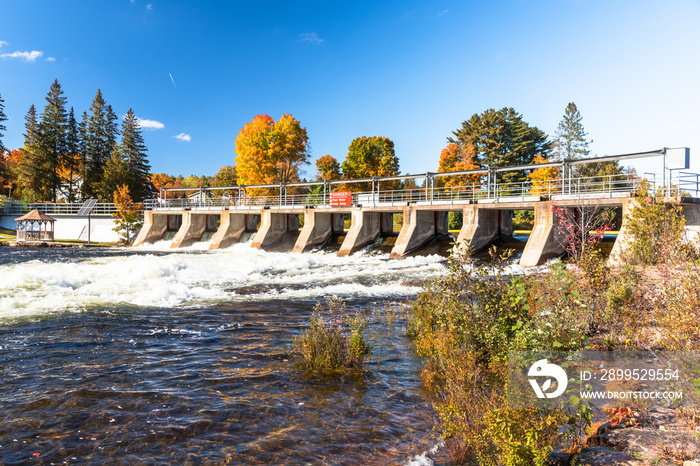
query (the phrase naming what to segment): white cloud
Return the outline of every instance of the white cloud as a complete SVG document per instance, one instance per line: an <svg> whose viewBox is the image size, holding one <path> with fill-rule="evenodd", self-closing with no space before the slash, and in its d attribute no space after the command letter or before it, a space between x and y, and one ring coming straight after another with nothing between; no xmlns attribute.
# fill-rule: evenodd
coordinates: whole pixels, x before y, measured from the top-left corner
<svg viewBox="0 0 700 466"><path fill-rule="evenodd" d="M440 14L439 12L438 16L442 16L448 13L449 9L447 9L443 10Z"/></svg>
<svg viewBox="0 0 700 466"><path fill-rule="evenodd" d="M42 57L44 53L40 51L22 52L16 51L11 53L0 54L0 57L5 58L19 58L23 59L28 62L34 62L38 58Z"/></svg>
<svg viewBox="0 0 700 466"><path fill-rule="evenodd" d="M51 62L53 62L57 60L53 57L49 57L45 60Z"/></svg>
<svg viewBox="0 0 700 466"><path fill-rule="evenodd" d="M3 45L8 45L8 42L4 41L0 41L0 47L5 46Z"/></svg>
<svg viewBox="0 0 700 466"><path fill-rule="evenodd" d="M148 10L152 10L153 8L153 4L147 4L146 7Z"/></svg>
<svg viewBox="0 0 700 466"><path fill-rule="evenodd" d="M303 33L299 35L299 39L300 38L302 42L308 42L313 44L318 45L324 42L324 39L319 38L317 33L313 32L311 33Z"/></svg>
<svg viewBox="0 0 700 466"><path fill-rule="evenodd" d="M181 140L182 141L189 142L191 141L191 137L189 134L183 133L177 134L179 135L173 136L177 139Z"/></svg>
<svg viewBox="0 0 700 466"><path fill-rule="evenodd" d="M166 126L162 123L154 120L144 119L138 118L138 122L141 128L148 129L156 130L157 129L161 129L165 127Z"/></svg>

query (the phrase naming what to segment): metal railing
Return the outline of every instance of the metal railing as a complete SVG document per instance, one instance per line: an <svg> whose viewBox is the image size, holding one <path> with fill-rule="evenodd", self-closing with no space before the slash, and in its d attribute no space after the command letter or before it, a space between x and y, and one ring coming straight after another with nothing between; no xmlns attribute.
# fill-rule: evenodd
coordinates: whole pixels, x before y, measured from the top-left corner
<svg viewBox="0 0 700 466"><path fill-rule="evenodd" d="M378 180L373 191L352 192L351 197L351 206L372 207L418 205L462 205L480 203L526 202L544 200L603 199L627 197L638 190L643 180L648 181L650 190L666 189L671 196L700 197L700 174L676 173L673 178L667 178L664 183L661 175L646 174L642 176L612 175L593 177L507 183L475 184L447 187L433 185L400 189L380 190L376 188L382 180ZM144 204L145 208L158 210L167 209L177 210L188 209L216 210L223 209L241 210L267 208L302 208L310 206L323 208L330 207L328 190L321 193L288 193L285 185L267 186L268 190L278 190L273 194L250 196L245 194L247 189L261 187L236 187L226 191L201 188L194 190L200 193L196 199L184 198L148 200ZM293 187L298 191L306 187L309 191L312 187L297 182Z"/></svg>
<svg viewBox="0 0 700 466"><path fill-rule="evenodd" d="M659 150L621 155L505 167L489 167L481 169L453 172L431 173L347 180L331 180L246 186L183 188L162 188L160 198L144 200L144 210L223 209L302 208L310 206L330 209L330 196L332 192L347 190L349 186L361 184L372 189L351 193L351 205L369 207L417 205L460 205L476 203L522 202L540 200L601 199L629 196L638 189L642 181L646 180L653 191L662 189L667 196L676 196L700 198L700 174L665 169L663 174L623 175L612 175L582 178L573 178L574 168L581 165L647 157L666 156L666 148ZM20 215L35 209L50 215L65 214L76 215L82 203L33 204L5 199L2 212L6 215ZM509 173L522 173L547 167L560 169L561 178L541 181L523 181L507 183L499 181ZM97 203L93 214L112 214L118 210L112 203ZM465 179L478 179L483 182L444 187L460 178ZM408 184L409 179L413 181L406 189L394 189L399 181ZM187 198L172 197L177 193L196 196ZM416 186L422 178L422 187Z"/></svg>
<svg viewBox="0 0 700 466"><path fill-rule="evenodd" d="M83 203L27 203L11 199L5 199L3 203L3 207L1 211L5 215L22 215L36 209L48 215L76 215ZM91 215L110 215L117 212L117 207L111 203L97 203L94 210Z"/></svg>
<svg viewBox="0 0 700 466"><path fill-rule="evenodd" d="M379 190L380 183L386 179L376 179L374 191L353 192L351 196L352 206L377 207L399 207L409 205L463 205L481 203L522 202L540 200L605 199L628 196L637 191L642 181L646 180L652 190L662 189L668 196L700 198L700 174L684 172L674 172L672 176L646 173L639 176L615 175L596 177L545 180L536 182L496 183L498 182L445 187L428 182L428 186L397 189ZM257 187L207 188L188 189L201 195L197 198L146 199L143 204L145 210L177 210L190 209L215 210L219 209L254 210L262 208L280 208L329 207L330 191L313 193L309 191L320 183L295 183L293 187L298 191L306 189L306 193L288 194L289 185L266 186L267 189L278 189L277 193L270 195L246 196L245 190ZM22 215L36 209L48 215L76 215L83 203L28 203L4 198L0 211L5 215ZM109 203L97 203L92 215L110 215L117 212L116 205ZM335 182L329 185L342 188L341 182Z"/></svg>
<svg viewBox="0 0 700 466"><path fill-rule="evenodd" d="M660 176L648 175L644 177L621 175L609 175L565 180L558 179L533 182L474 184L459 186L433 186L413 188L352 192L351 197L351 206L372 207L418 205L460 205L482 203L522 202L544 200L605 199L628 196L637 191L643 179L649 181L650 190L667 186L660 182ZM206 187L199 190L201 195L196 198L155 199L144 202L144 208L157 210L166 209L178 210L187 209L240 209L281 208L330 207L329 192L319 193L287 194L284 185L276 187L279 192L267 195L247 196L242 189L240 195L213 195L218 191L209 191ZM672 195L696 197L700 194L700 175L684 173L682 177L676 177L672 185ZM300 188L298 183L295 188Z"/></svg>

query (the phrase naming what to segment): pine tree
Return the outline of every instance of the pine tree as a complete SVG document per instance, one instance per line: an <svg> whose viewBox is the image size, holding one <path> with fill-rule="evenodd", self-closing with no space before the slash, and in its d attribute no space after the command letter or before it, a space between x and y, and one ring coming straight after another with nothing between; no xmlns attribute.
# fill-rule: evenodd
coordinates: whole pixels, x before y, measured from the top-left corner
<svg viewBox="0 0 700 466"><path fill-rule="evenodd" d="M35 107L32 103L25 117L25 122L24 145L22 149L22 154L18 169L19 171L17 175L19 185L23 198L30 201L45 200L48 193L45 190L46 186L43 182L46 178L47 174L47 170L45 166L41 148L39 126Z"/></svg>
<svg viewBox="0 0 700 466"><path fill-rule="evenodd" d="M84 124L84 145L86 168L82 189L84 197L98 196L100 193L105 162L111 157L117 139L118 131L116 124L116 116L110 106L106 103L99 88L87 115L87 120Z"/></svg>
<svg viewBox="0 0 700 466"><path fill-rule="evenodd" d="M0 188L4 185L4 181L7 175L7 170L5 164L5 155L4 155L7 150L4 146L2 140L3 135L4 137L3 131L6 131L6 126L2 123L7 120L7 118L4 112L4 101L0 94Z"/></svg>
<svg viewBox="0 0 700 466"><path fill-rule="evenodd" d="M587 140L588 133L585 132L582 122L582 117L574 102L570 102L565 109L565 113L556 130L555 149L555 160L566 160L586 158L590 155L589 145L591 141ZM578 178L609 177L614 180L621 180L623 171L618 161L605 162L576 165L571 175Z"/></svg>
<svg viewBox="0 0 700 466"><path fill-rule="evenodd" d="M112 183L121 176L125 178L114 186L125 184L129 186L129 190L136 202L141 202L149 193L147 186L150 168L146 153L147 149L142 136L139 122L132 109L129 109L123 120L121 132L121 141L115 149L112 159L110 158L109 177L113 179L109 181L109 190L113 187ZM113 195L114 189L109 194Z"/></svg>
<svg viewBox="0 0 700 466"><path fill-rule="evenodd" d="M116 146L119 135L119 119L113 109L108 103L106 111L106 135L108 147L113 148Z"/></svg>
<svg viewBox="0 0 700 466"><path fill-rule="evenodd" d="M79 171L81 179L81 184L84 184L87 177L88 166L87 153L87 147L86 143L87 137L87 128L88 118L87 111L83 111L82 118L78 126L79 154L80 154L79 161ZM80 191L83 192L82 186Z"/></svg>
<svg viewBox="0 0 700 466"><path fill-rule="evenodd" d="M512 108L505 107L500 110L489 109L481 114L474 114L468 121L464 121L461 128L453 132L455 138L448 138L448 143L465 144L473 144L476 150L478 162L482 165L493 167L501 167L526 164L531 164L538 153L546 158L551 148L551 143L547 139L547 135L536 127L530 125L523 120L522 116ZM524 181L528 178L524 171L498 173L498 182L509 182Z"/></svg>
<svg viewBox="0 0 700 466"><path fill-rule="evenodd" d="M81 172L80 133L79 128L74 114L74 110L71 106L68 119L68 123L66 155L63 167L68 183L68 196L70 203L76 200L74 185L74 179L76 175L80 176Z"/></svg>
<svg viewBox="0 0 700 466"><path fill-rule="evenodd" d="M57 195L61 182L59 171L64 162L68 150L67 146L68 132L68 116L66 110L66 100L60 85L56 79L50 89L45 99L47 103L45 107L39 127L41 154L48 176L43 182L47 184L51 201L56 202Z"/></svg>
<svg viewBox="0 0 700 466"><path fill-rule="evenodd" d="M129 179L127 164L119 150L115 148L110 158L104 163L102 177L100 184L99 197L103 202L109 202L114 195L119 186L126 185Z"/></svg>
<svg viewBox="0 0 700 466"><path fill-rule="evenodd" d="M590 154L589 143L587 136L582 123L582 117L574 102L570 102L565 109L565 113L557 128L555 133L554 152L553 160L561 160L585 158Z"/></svg>
<svg viewBox="0 0 700 466"><path fill-rule="evenodd" d="M2 156L7 150L3 144L2 139L4 136L3 131L6 131L7 129L3 122L8 120L4 112L4 101L0 94L0 156Z"/></svg>
<svg viewBox="0 0 700 466"><path fill-rule="evenodd" d="M38 139L38 126L36 110L33 103L25 116L25 120L24 147L32 146L37 143Z"/></svg>

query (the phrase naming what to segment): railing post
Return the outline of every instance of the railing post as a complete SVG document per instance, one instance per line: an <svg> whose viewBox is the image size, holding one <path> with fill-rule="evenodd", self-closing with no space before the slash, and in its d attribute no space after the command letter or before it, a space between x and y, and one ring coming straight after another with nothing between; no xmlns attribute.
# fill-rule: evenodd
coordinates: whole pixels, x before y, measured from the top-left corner
<svg viewBox="0 0 700 466"><path fill-rule="evenodd" d="M486 199L487 197L487 199L491 197L491 171L490 167L488 167L487 178L486 188L487 194Z"/></svg>
<svg viewBox="0 0 700 466"><path fill-rule="evenodd" d="M434 200L434 183L435 179L428 171L427 175L430 181L430 205L432 205Z"/></svg>

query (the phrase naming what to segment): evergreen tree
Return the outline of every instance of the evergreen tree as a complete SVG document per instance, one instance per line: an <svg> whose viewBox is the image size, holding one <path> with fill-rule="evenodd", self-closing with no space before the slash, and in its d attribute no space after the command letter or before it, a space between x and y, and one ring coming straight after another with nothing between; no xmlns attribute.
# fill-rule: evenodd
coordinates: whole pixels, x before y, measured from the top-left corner
<svg viewBox="0 0 700 466"><path fill-rule="evenodd" d="M119 135L119 119L113 109L111 105L107 105L106 114L106 134L107 142L108 146L112 148L116 147L117 142Z"/></svg>
<svg viewBox="0 0 700 466"><path fill-rule="evenodd" d="M3 122L8 120L4 112L4 101L0 94L0 156L2 156L7 150L3 144L2 139L4 136L3 131L6 131L7 129Z"/></svg>
<svg viewBox="0 0 700 466"><path fill-rule="evenodd" d="M40 135L35 106L32 104L25 117L24 147L22 149L22 156L19 164L17 176L21 192L23 198L29 201L46 200L48 195L44 181L47 178L48 172L44 163L44 159L40 142Z"/></svg>
<svg viewBox="0 0 700 466"><path fill-rule="evenodd" d="M112 152L115 146L118 130L115 123L116 116L110 106L106 103L99 88L87 114L87 120L84 124L84 145L86 168L82 189L84 198L100 196L104 167L106 161L112 156Z"/></svg>
<svg viewBox="0 0 700 466"><path fill-rule="evenodd" d="M87 177L88 166L87 153L87 147L86 143L87 137L87 128L88 118L87 111L83 111L82 118L78 126L79 154L80 154L79 161L79 172L81 179L81 184L84 184ZM82 188L80 192L84 192Z"/></svg>
<svg viewBox="0 0 700 466"><path fill-rule="evenodd" d="M589 144L587 137L588 133L585 132L582 122L582 117L574 102L570 102L565 109L565 113L557 128L555 133L554 152L554 156L552 160L559 160L576 159L588 157L590 153Z"/></svg>
<svg viewBox="0 0 700 466"><path fill-rule="evenodd" d="M141 129L133 110L129 109L122 122L121 141L114 151L105 168L103 187L102 192L105 199L111 199L117 187L126 184L135 201L140 203L149 193L147 186L150 170L150 166L146 154L147 150L141 133Z"/></svg>
<svg viewBox="0 0 700 466"><path fill-rule="evenodd" d="M70 202L76 201L76 195L74 187L74 179L76 175L80 176L81 163L80 132L74 113L74 109L71 107L68 118L67 145L67 150L63 168L68 184L68 197Z"/></svg>
<svg viewBox="0 0 700 466"><path fill-rule="evenodd" d="M586 158L590 155L589 145L591 141L587 140L588 133L585 132L582 122L582 117L574 102L570 102L565 109L565 113L556 130L555 149L555 160L566 160ZM610 177L614 180L622 180L623 169L617 161L604 162L575 165L571 176L580 178L603 177Z"/></svg>
<svg viewBox="0 0 700 466"><path fill-rule="evenodd" d="M4 101L0 94L0 182L6 178L7 174L7 170L5 164L5 159L4 155L7 149L3 146L2 137L4 136L3 131L6 131L6 126L2 123L7 120L6 116L4 112ZM0 183L0 187L2 187L4 183Z"/></svg>
<svg viewBox="0 0 700 466"><path fill-rule="evenodd" d="M48 185L49 195L52 202L56 202L57 192L60 187L61 181L59 174L59 170L64 163L68 148L68 116L66 110L66 100L60 85L56 79L45 99L47 103L45 107L39 127L40 147L41 156L48 176L42 182Z"/></svg>
<svg viewBox="0 0 700 466"><path fill-rule="evenodd" d="M530 125L523 120L521 115L512 108L505 107L500 110L489 109L481 114L474 114L468 121L464 121L461 128L453 132L455 138L448 138L448 143L465 144L473 144L476 150L478 163L483 166L502 167L514 165L531 164L538 153L546 158L551 148L551 142L547 141L547 135L536 127ZM527 175L524 171L498 173L499 182L507 182L526 181Z"/></svg>
<svg viewBox="0 0 700 466"><path fill-rule="evenodd" d="M33 103L25 116L25 120L24 147L32 146L36 144L38 140L38 124L36 110Z"/></svg>
<svg viewBox="0 0 700 466"><path fill-rule="evenodd" d="M119 151L115 148L112 153L111 157L104 163L102 177L100 184L99 195L100 200L104 202L109 202L120 185L127 185L128 175L128 170L126 162Z"/></svg>

